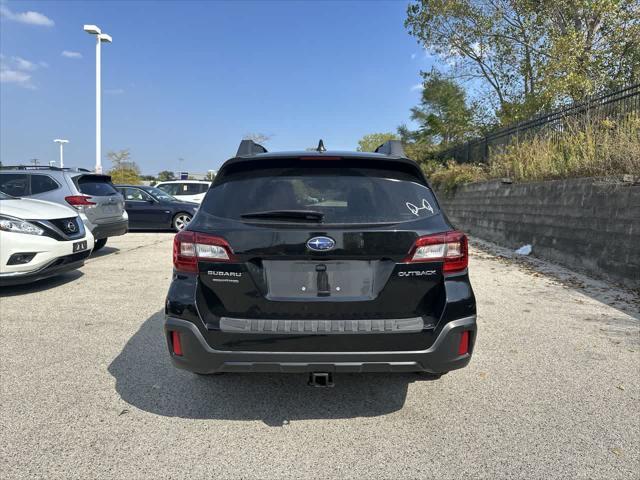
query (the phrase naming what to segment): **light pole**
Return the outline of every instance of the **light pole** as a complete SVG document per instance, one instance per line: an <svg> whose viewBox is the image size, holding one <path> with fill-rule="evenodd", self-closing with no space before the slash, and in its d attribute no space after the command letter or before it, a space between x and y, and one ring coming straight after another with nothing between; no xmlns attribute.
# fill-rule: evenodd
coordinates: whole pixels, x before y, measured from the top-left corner
<svg viewBox="0 0 640 480"><path fill-rule="evenodd" d="M65 139L54 139L54 142L59 144L60 156L59 155L60 161L60 168L64 168L63 150L64 152L64 144L69 143L69 141Z"/></svg>
<svg viewBox="0 0 640 480"><path fill-rule="evenodd" d="M84 31L90 34L95 35L97 40L96 47L96 163L95 167L96 173L102 173L101 154L101 42L112 43L112 37L101 32L100 28L95 25L84 25Z"/></svg>

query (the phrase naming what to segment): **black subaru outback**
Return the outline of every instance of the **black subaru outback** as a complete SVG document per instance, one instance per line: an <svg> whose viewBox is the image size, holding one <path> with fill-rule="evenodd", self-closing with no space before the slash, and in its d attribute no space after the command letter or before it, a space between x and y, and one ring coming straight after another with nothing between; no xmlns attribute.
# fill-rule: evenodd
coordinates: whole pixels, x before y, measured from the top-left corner
<svg viewBox="0 0 640 480"><path fill-rule="evenodd" d="M166 339L174 366L202 374L226 372L310 372L312 384L331 384L333 372L423 372L434 377L469 364L476 337L476 305L468 274L468 237L454 229L443 212L418 165L405 157L399 142L387 142L374 153L325 151L321 143L317 151L269 153L262 146L243 140L236 156L223 164L192 223L175 237L173 251L174 274L166 302Z"/></svg>

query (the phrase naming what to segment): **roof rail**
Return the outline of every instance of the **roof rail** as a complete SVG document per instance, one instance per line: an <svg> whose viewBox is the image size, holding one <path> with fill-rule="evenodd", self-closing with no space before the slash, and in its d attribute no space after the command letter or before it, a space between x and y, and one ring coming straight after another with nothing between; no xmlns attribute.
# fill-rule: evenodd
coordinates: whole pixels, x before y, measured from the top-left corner
<svg viewBox="0 0 640 480"><path fill-rule="evenodd" d="M267 153L266 148L256 143L252 140L245 139L241 141L236 154L237 157L244 156L250 156L262 153Z"/></svg>
<svg viewBox="0 0 640 480"><path fill-rule="evenodd" d="M29 170L49 170L62 171L63 169L59 167L44 165L0 165L0 169L6 169Z"/></svg>
<svg viewBox="0 0 640 480"><path fill-rule="evenodd" d="M93 172L92 170L84 168L78 167L61 167L45 165L0 165L0 170L41 170L62 171L85 172Z"/></svg>
<svg viewBox="0 0 640 480"><path fill-rule="evenodd" d="M381 145L376 148L374 152L387 155L392 155L396 156L405 157L405 153L402 144L401 140L388 140Z"/></svg>

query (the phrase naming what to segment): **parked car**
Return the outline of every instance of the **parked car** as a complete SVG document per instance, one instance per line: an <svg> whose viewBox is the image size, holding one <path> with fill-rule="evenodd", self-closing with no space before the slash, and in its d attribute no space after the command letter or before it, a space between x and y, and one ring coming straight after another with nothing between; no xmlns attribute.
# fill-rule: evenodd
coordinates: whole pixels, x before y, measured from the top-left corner
<svg viewBox="0 0 640 480"><path fill-rule="evenodd" d="M199 207L198 203L181 201L157 188L147 186L129 185L116 185L116 189L122 194L125 200L125 208L129 217L129 229L172 229L176 231L181 231L189 224Z"/></svg>
<svg viewBox="0 0 640 480"><path fill-rule="evenodd" d="M250 141L243 141L236 156L223 164L195 219L174 238L174 273L166 301L165 334L173 365L202 375L223 372L310 372L310 384L331 385L333 372L421 372L435 378L469 363L476 339L476 303L469 279L467 237L450 224L419 166L405 156L399 143L387 142L374 153L310 151L271 153Z"/></svg>
<svg viewBox="0 0 640 480"><path fill-rule="evenodd" d="M94 239L90 231L85 229L82 219L74 209L50 202L12 197L0 191L0 286L12 285L32 282L62 273L82 266L89 255L94 244Z"/></svg>
<svg viewBox="0 0 640 480"><path fill-rule="evenodd" d="M128 218L124 206L124 201L112 185L110 176L92 173L88 170L39 166L23 166L11 167L5 166L0 169L0 191L12 196L44 200L75 208L95 239L94 251L105 247L108 237L123 235L128 231Z"/></svg>
<svg viewBox="0 0 640 480"><path fill-rule="evenodd" d="M201 203L205 195L211 184L211 182L194 180L179 180L174 181L167 181L156 184L155 187L160 189L179 200L191 202Z"/></svg>

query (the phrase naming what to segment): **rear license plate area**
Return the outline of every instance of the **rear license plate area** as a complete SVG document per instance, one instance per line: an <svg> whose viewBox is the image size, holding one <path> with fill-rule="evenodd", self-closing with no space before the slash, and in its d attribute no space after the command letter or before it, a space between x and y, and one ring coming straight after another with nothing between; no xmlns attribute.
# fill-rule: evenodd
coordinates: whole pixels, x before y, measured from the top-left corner
<svg viewBox="0 0 640 480"><path fill-rule="evenodd" d="M102 207L102 210L104 214L115 214L119 213L119 207L116 205L106 205Z"/></svg>
<svg viewBox="0 0 640 480"><path fill-rule="evenodd" d="M73 244L73 253L81 252L82 251L87 250L87 242L88 241L84 240L83 241L75 242Z"/></svg>
<svg viewBox="0 0 640 480"><path fill-rule="evenodd" d="M342 299L365 300L373 298L374 274L375 270L374 261L334 261L324 262L302 261L263 261L263 266L265 270L268 292L267 297L271 300L337 300Z"/></svg>

